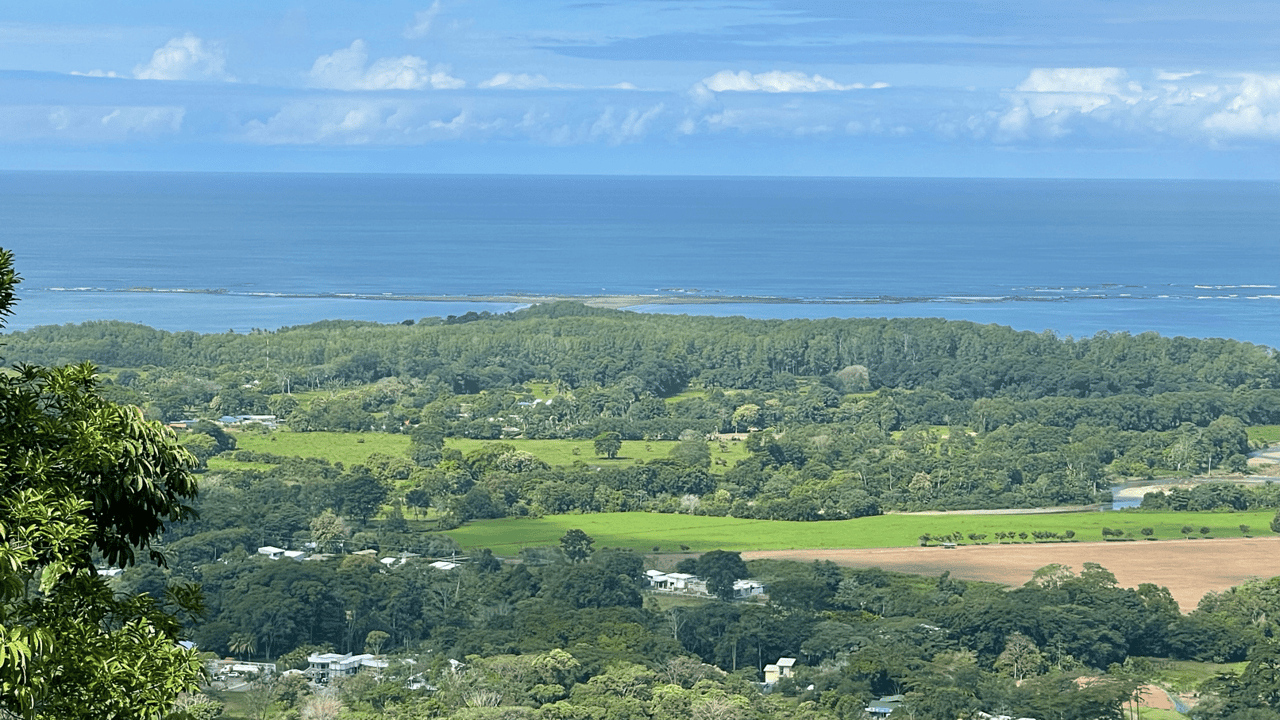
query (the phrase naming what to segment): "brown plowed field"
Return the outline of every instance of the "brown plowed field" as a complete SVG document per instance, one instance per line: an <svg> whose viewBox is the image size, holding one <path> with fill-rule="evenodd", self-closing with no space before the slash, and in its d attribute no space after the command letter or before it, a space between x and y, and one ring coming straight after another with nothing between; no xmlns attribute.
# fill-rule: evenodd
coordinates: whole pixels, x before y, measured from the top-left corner
<svg viewBox="0 0 1280 720"><path fill-rule="evenodd" d="M939 548L822 549L743 552L744 559L773 558L803 561L828 560L844 566L869 567L914 574L937 575L948 569L954 578L1019 585L1029 580L1037 569L1057 562L1078 571L1087 562L1096 562L1111 571L1123 587L1136 587L1145 581L1168 587L1184 612L1194 609L1204 594L1238 585L1249 578L1280 576L1280 537L1200 540L1183 540L962 546L952 549Z"/></svg>

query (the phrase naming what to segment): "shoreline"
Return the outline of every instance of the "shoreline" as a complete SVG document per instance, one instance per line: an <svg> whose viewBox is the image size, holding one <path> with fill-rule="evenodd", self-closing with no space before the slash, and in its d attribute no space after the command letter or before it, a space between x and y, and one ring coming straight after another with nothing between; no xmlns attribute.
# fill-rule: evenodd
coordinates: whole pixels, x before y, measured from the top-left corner
<svg viewBox="0 0 1280 720"><path fill-rule="evenodd" d="M533 292L521 289L486 293L419 294L255 291L251 288L134 286L122 289L79 285L24 287L20 317L6 325L6 332L93 321L117 320L174 332L221 333L300 326L324 320L349 320L390 324L412 319L485 312L502 315L535 304L565 301L602 309L623 310L635 313L742 317L765 320L876 318L930 318L1004 326L1034 333L1052 332L1061 338L1087 338L1102 332L1157 333L1164 337L1225 338L1280 349L1280 330L1273 324L1274 310L1268 303L1164 297L1155 300L1139 295L1124 297L1089 293L1028 295L1030 288L1013 289L1009 294L971 295L854 295L848 292L824 295L727 294L695 287L659 287L652 290L612 293Z"/></svg>
<svg viewBox="0 0 1280 720"><path fill-rule="evenodd" d="M728 295L676 290L647 293L630 293L586 295L514 292L510 293L433 295L381 293L331 293L235 292L220 288L168 288L136 287L115 289L80 287L47 287L35 289L42 292L63 294L148 295L204 295L241 298L280 299L372 300L406 302L523 304L537 304L555 302L578 302L591 307L618 309L640 306L661 305L771 304L778 305L888 305L942 303L969 304L998 304L1012 302L1059 303L1071 300L1113 299L1107 295L1063 296L1022 295L988 296L907 296L821 297L813 298L758 295Z"/></svg>

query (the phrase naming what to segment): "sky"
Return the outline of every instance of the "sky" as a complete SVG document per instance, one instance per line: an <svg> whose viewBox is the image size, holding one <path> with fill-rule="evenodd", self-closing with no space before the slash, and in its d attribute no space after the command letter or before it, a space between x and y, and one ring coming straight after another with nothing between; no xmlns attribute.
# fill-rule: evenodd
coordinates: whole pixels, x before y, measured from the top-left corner
<svg viewBox="0 0 1280 720"><path fill-rule="evenodd" d="M1280 4L1270 0L646 0L609 1L494 0L266 1L133 0L127 4L64 0L7 0L0 12L0 169L454 173L1166 178L1280 179Z"/></svg>

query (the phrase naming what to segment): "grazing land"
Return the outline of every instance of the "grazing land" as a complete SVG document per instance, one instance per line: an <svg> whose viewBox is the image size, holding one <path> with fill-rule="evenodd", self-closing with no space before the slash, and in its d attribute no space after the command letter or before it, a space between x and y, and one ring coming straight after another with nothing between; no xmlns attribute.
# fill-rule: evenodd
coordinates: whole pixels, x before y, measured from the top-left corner
<svg viewBox="0 0 1280 720"><path fill-rule="evenodd" d="M286 456L319 458L348 465L364 463L370 454L381 453L396 456L404 456L409 446L410 438L405 435L378 433L307 432L275 432L268 435L249 432L235 433L237 449ZM213 458L210 463L211 469L224 469L243 468L247 465L231 459L232 452L224 456Z"/></svg>
<svg viewBox="0 0 1280 720"><path fill-rule="evenodd" d="M1192 525L1198 538L1200 527L1210 527L1210 538L1240 538L1239 524L1249 525L1251 534L1271 536L1268 526L1272 511L1233 513L1152 513L1100 512L1041 515L914 515L894 514L839 521L797 522L651 513L603 513L476 521L448 533L464 547L493 549L497 554L510 554L525 546L555 545L567 529L581 528L595 539L597 546L626 547L649 553L655 545L665 552L678 551L683 544L695 553L718 549L735 551L835 549L909 548L919 545L919 535L958 533L966 538L969 533L988 535L983 542L992 547L1074 547L1083 543L1055 543L1015 542L996 545L995 532L1074 531L1076 541L1102 540L1101 529L1107 527L1138 538L1143 527L1153 528L1153 537L1165 542L1138 541L1105 543L1118 546L1179 544L1197 548L1213 546L1217 541L1184 539L1181 527ZM929 552L951 552L937 548L928 548Z"/></svg>
<svg viewBox="0 0 1280 720"><path fill-rule="evenodd" d="M376 452L403 458L411 442L407 435L375 433L309 432L303 433L282 431L267 435L248 432L236 433L237 449L287 456L314 457L342 463L347 466L366 462L369 455ZM535 456L552 466L570 465L578 461L602 465L627 464L667 457L677 441L624 441L616 459L610 460L595 455L592 440L480 440L461 438L446 438L445 446L466 454L487 445L506 443ZM712 442L710 448L713 459L724 459L726 465L712 465L711 472L721 472L748 455L742 442L725 442L723 451L718 443ZM268 465L236 461L228 454L211 459L209 468L217 470L240 469L267 469Z"/></svg>
<svg viewBox="0 0 1280 720"><path fill-rule="evenodd" d="M1254 425L1246 428L1249 440L1255 443L1259 443L1270 445L1280 444L1280 425Z"/></svg>
<svg viewBox="0 0 1280 720"><path fill-rule="evenodd" d="M1055 563L1066 565L1078 571L1085 562L1096 562L1113 572L1121 586L1132 587L1148 582L1167 587L1184 612L1194 609L1205 593L1223 591L1253 577L1280 576L1280 537L1265 537L1194 541L1115 543L1100 542L1051 544L963 546L952 549L939 548L826 549L744 552L744 558L773 558L803 561L826 560L852 567L873 567L912 574L937 575L949 570L953 578L1019 585L1029 580L1036 569Z"/></svg>

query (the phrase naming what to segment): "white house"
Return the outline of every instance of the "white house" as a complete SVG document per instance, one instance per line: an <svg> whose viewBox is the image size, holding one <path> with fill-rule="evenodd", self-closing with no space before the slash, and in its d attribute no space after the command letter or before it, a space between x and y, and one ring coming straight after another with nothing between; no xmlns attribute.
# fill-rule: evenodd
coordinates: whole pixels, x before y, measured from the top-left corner
<svg viewBox="0 0 1280 720"><path fill-rule="evenodd" d="M763 594L765 591L765 585L755 580L736 580L733 585L734 599L742 599Z"/></svg>
<svg viewBox="0 0 1280 720"><path fill-rule="evenodd" d="M265 546L257 548L257 553L266 557L271 560L289 559L299 561L305 559L306 553L302 551L292 550L286 550L272 546Z"/></svg>
<svg viewBox="0 0 1280 720"><path fill-rule="evenodd" d="M764 683L769 684L776 683L779 679L792 676L794 671L794 666L796 662L796 658L782 657L774 664L769 664L764 667Z"/></svg>
<svg viewBox="0 0 1280 720"><path fill-rule="evenodd" d="M264 556L272 560L278 560L284 557L285 550L284 549L271 546L264 546L257 549L257 553Z"/></svg>
<svg viewBox="0 0 1280 720"><path fill-rule="evenodd" d="M388 663L384 660L379 660L370 654L354 654L319 653L308 656L309 668L307 672L316 683L326 683L334 678L352 676L356 674L363 668L386 668Z"/></svg>

